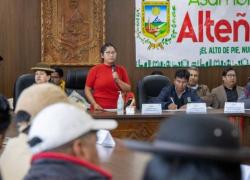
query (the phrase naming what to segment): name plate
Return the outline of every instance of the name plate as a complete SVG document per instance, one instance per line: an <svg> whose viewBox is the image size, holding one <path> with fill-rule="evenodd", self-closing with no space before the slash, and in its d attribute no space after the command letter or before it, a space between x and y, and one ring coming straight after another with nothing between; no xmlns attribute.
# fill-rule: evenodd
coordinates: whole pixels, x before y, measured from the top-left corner
<svg viewBox="0 0 250 180"><path fill-rule="evenodd" d="M186 109L186 113L190 113L201 114L207 113L206 103L188 103Z"/></svg>
<svg viewBox="0 0 250 180"><path fill-rule="evenodd" d="M145 114L162 114L162 108L161 104L142 104L142 112L140 113Z"/></svg>
<svg viewBox="0 0 250 180"><path fill-rule="evenodd" d="M225 102L224 111L224 113L245 113L245 111L244 102Z"/></svg>

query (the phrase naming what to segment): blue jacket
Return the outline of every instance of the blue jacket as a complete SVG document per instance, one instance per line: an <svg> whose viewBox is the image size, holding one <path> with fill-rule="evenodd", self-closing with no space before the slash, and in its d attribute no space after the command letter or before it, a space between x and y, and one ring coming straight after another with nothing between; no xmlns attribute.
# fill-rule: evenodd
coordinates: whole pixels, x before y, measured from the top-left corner
<svg viewBox="0 0 250 180"><path fill-rule="evenodd" d="M68 155L60 153L48 152L44 152L34 155L32 158L32 164L30 169L24 180L109 180L112 178L110 174L98 167L86 161L84 161L75 157Z"/></svg>
<svg viewBox="0 0 250 180"><path fill-rule="evenodd" d="M162 107L162 109L168 109L168 106L172 103L173 103L171 99L172 98L174 102L177 106L177 108L179 108L184 105L188 103L195 102L203 102L197 94L196 91L191 89L187 87L186 88L184 92L181 96L180 99L177 95L174 84L170 86L167 86L163 88L158 96L153 98L149 99L149 103L161 103Z"/></svg>

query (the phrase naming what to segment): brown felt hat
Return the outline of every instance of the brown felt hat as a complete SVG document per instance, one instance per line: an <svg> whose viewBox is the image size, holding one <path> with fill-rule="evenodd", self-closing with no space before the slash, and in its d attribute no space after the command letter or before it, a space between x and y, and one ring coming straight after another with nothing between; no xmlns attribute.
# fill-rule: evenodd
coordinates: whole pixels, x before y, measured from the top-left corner
<svg viewBox="0 0 250 180"><path fill-rule="evenodd" d="M43 63L38 63L33 67L30 69L34 71L40 70L50 72L55 72L55 70L50 67L50 65Z"/></svg>
<svg viewBox="0 0 250 180"><path fill-rule="evenodd" d="M63 90L59 87L50 83L45 83L41 84L35 84L27 88L23 91L18 99L15 110L15 113L18 113L18 111L24 111L28 113L31 117L30 119L32 120L34 116L46 107L55 103L62 102L69 103L68 97L67 96Z"/></svg>

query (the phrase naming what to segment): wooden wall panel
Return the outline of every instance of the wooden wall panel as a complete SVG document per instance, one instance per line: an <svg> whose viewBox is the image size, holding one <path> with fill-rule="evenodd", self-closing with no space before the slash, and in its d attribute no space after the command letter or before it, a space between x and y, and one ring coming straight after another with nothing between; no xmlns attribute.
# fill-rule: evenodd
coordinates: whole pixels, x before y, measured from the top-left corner
<svg viewBox="0 0 250 180"><path fill-rule="evenodd" d="M0 31L0 55L4 57L4 61L0 65L0 71L1 69L0 78L0 92L9 97L13 96L12 95L12 91L14 82L16 78L21 74L29 72L30 67L37 62L40 61L40 0L0 0L0 18L1 22Z"/></svg>
<svg viewBox="0 0 250 180"><path fill-rule="evenodd" d="M5 58L4 62L0 62L0 92L4 93L7 96L11 98L14 81L21 74L29 72L30 67L40 61L40 54L41 50L40 41L40 0L0 0L0 55ZM144 76L149 74L155 70L160 70L164 72L164 74L172 79L174 75L175 69L171 68L166 69L162 68L135 68L135 51L134 28L134 14L135 4L134 0L106 0L106 40L111 42L118 48L118 56L117 63L123 65L127 68L134 92L136 86L136 82ZM200 78L201 83L205 83L211 88L221 84L221 68L209 68L205 69L201 69ZM237 69L239 85L244 85L247 80L247 77L250 76L249 67L239 67ZM73 68L71 67L63 67L66 70ZM80 68L78 67L73 67L74 68Z"/></svg>

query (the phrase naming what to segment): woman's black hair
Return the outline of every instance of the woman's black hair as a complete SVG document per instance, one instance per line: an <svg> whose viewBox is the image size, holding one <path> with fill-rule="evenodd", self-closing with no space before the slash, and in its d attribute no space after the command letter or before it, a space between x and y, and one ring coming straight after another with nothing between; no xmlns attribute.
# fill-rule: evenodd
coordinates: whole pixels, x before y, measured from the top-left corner
<svg viewBox="0 0 250 180"><path fill-rule="evenodd" d="M106 43L101 47L100 52L102 56L108 47L113 47L116 51L116 48L112 43L108 42ZM101 60L102 64L104 60L102 57Z"/></svg>
<svg viewBox="0 0 250 180"><path fill-rule="evenodd" d="M116 51L116 48L112 43L108 42L106 43L101 47L100 52L102 54L104 54L105 50L109 47L113 47Z"/></svg>

